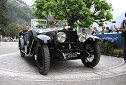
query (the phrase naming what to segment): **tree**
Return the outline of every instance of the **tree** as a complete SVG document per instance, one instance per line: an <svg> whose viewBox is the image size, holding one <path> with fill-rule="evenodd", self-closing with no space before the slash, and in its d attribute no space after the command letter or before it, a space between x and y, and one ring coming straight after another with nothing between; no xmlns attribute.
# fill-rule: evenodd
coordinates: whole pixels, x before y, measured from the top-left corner
<svg viewBox="0 0 126 85"><path fill-rule="evenodd" d="M5 36L14 38L15 36L18 37L19 37L19 33L21 30L16 24L12 23L8 25L5 30Z"/></svg>
<svg viewBox="0 0 126 85"><path fill-rule="evenodd" d="M75 24L77 24L81 27L88 27L95 22L99 24L101 27L103 24L103 22L108 21L110 21L113 17L113 15L111 13L112 9L112 5L106 2L106 0L36 0L34 6L34 15L38 18L48 18L44 16L46 15L50 15L50 14L54 17L52 18L63 20L67 20L69 26L74 27Z"/></svg>
<svg viewBox="0 0 126 85"><path fill-rule="evenodd" d="M22 0L18 0L22 3L17 4L17 3L13 1L7 2L8 8L8 15L11 19L13 23L20 25L24 24L25 23L30 22L31 18L35 18L32 13L33 11L34 10L27 5L26 6L23 2L20 1ZM20 4L24 4L24 5L23 6Z"/></svg>
<svg viewBox="0 0 126 85"><path fill-rule="evenodd" d="M8 16L7 15L7 0L0 0L0 30L3 36L5 33L5 27L11 22Z"/></svg>

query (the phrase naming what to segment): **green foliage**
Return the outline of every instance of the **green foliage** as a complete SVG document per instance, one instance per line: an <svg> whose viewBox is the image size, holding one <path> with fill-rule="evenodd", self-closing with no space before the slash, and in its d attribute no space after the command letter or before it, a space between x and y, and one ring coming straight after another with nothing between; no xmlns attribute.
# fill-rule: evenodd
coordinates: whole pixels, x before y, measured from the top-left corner
<svg viewBox="0 0 126 85"><path fill-rule="evenodd" d="M18 37L19 37L18 35L20 31L20 29L16 24L20 25L26 23L30 22L31 18L35 18L34 17L32 14L32 9L28 6L25 4L24 3L22 0L18 0L19 2L24 4L24 6L21 6L15 2L9 1L10 2L6 2L6 0L1 0L0 3L0 29L1 27L0 31L0 35L2 34L4 36L10 37L14 38L15 36ZM11 19L9 17L10 15ZM12 23L13 22L15 23Z"/></svg>
<svg viewBox="0 0 126 85"><path fill-rule="evenodd" d="M12 23L8 25L5 30L5 34L7 37L11 37L13 38L16 37L14 36L19 37L19 33L21 30L16 24Z"/></svg>
<svg viewBox="0 0 126 85"><path fill-rule="evenodd" d="M0 31L2 35L5 35L5 30L4 29L10 22L10 20L8 16L7 15L7 4L6 0L0 0Z"/></svg>
<svg viewBox="0 0 126 85"><path fill-rule="evenodd" d="M115 47L116 45L116 43L118 39L118 37L114 38L106 37L107 38L102 38L104 39L100 38L101 40L102 41L98 42L100 46L102 54L107 55L112 55Z"/></svg>
<svg viewBox="0 0 126 85"><path fill-rule="evenodd" d="M87 27L87 28L94 22L98 23L101 27L102 26L104 21L108 21L112 19L113 17L113 16L110 12L112 11L112 7L110 3L109 5L105 0L36 0L34 6L34 15L38 18L46 18L50 15L54 16L53 17L53 18L63 20L67 20L69 26L74 27L75 24L77 24L81 27Z"/></svg>
<svg viewBox="0 0 126 85"><path fill-rule="evenodd" d="M32 15L33 9L23 3L23 1L19 0L20 2L21 3L25 5L23 6L22 7L19 3L18 5L17 3L12 1L7 3L8 7L8 15L12 20L13 23L20 25L25 23L32 22L30 21L33 17L34 19L33 13Z"/></svg>
<svg viewBox="0 0 126 85"><path fill-rule="evenodd" d="M106 41L104 43L100 42L99 43L101 50L102 54L107 55L112 55L113 53L114 47L112 42Z"/></svg>

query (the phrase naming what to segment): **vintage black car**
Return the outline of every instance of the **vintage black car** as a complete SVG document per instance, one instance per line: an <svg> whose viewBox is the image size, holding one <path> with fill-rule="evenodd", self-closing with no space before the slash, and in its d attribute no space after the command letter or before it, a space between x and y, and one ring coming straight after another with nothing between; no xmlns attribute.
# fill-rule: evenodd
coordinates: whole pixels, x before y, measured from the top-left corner
<svg viewBox="0 0 126 85"><path fill-rule="evenodd" d="M98 63L100 59L100 49L98 43L97 43L99 39L98 37L90 35L91 36L87 36L86 33L81 33L79 34L76 29L70 28L57 28L59 27L50 28L40 27L39 29L37 28L30 29L29 31L21 34L22 36L19 40L19 47L21 56L23 57L27 55L30 56L32 56L37 63L37 66L40 73L41 74L45 75L49 72L51 61L55 60L62 61L77 59L81 59L83 64L87 67L91 68L95 67Z"/></svg>

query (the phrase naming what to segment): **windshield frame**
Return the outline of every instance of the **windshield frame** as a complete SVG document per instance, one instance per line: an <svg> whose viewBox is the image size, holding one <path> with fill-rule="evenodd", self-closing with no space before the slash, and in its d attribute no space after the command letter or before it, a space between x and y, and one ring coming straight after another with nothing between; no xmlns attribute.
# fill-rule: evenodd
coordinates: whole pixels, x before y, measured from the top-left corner
<svg viewBox="0 0 126 85"><path fill-rule="evenodd" d="M55 28L63 28L65 26L66 26L67 23L65 19L64 21L59 20L55 20L41 19L31 19L31 28L29 29L39 29L44 28L42 29ZM51 26L50 23L53 23ZM42 23L40 24L39 22L40 22ZM42 24L43 23L44 21L44 24ZM54 25L53 26L53 24L54 24ZM64 23L64 26L63 25Z"/></svg>

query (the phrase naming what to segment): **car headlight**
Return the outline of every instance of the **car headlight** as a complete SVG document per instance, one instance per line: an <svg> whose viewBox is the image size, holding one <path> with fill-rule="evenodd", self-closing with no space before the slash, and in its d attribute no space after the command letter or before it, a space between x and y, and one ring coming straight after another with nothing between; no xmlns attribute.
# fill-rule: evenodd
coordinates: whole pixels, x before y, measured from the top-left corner
<svg viewBox="0 0 126 85"><path fill-rule="evenodd" d="M80 36L78 37L80 42L85 42L86 40L86 33L81 33L77 36Z"/></svg>
<svg viewBox="0 0 126 85"><path fill-rule="evenodd" d="M65 42L66 38L66 34L64 32L60 32L57 34L57 38L59 42Z"/></svg>

